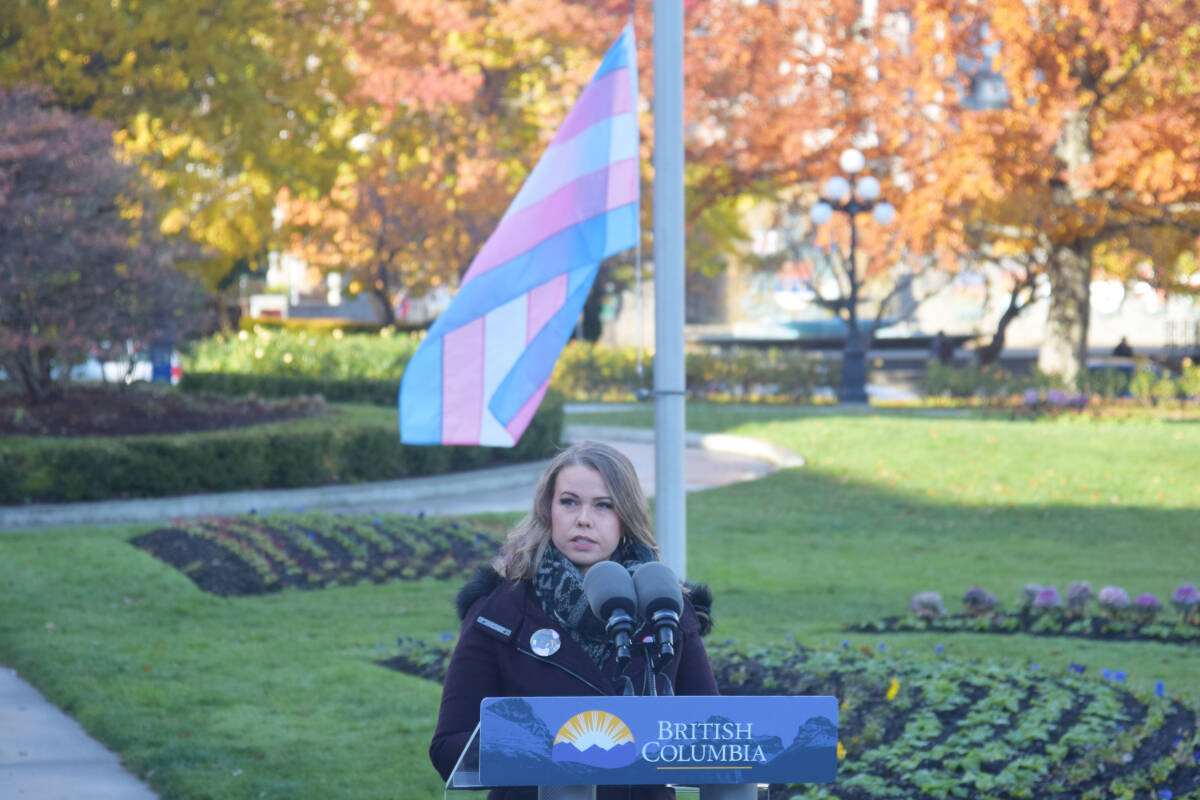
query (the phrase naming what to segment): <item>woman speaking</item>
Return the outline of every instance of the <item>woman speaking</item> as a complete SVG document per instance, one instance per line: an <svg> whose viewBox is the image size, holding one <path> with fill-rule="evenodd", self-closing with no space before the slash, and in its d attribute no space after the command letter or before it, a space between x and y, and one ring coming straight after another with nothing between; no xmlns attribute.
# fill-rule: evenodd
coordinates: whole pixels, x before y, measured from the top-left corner
<svg viewBox="0 0 1200 800"><path fill-rule="evenodd" d="M631 570L657 559L657 548L645 499L633 466L623 454L608 445L586 442L571 446L553 459L536 486L531 512L511 530L498 557L490 566L481 568L457 596L457 610L464 624L448 667L437 726L430 748L432 762L444 779L448 777L478 722L481 701L484 697L622 695L631 687L649 687L652 677L642 656L621 665L603 622L592 612L584 591L584 575L596 564L612 560ZM696 585L685 590L673 657L658 673L654 690L661 693L669 686L679 695L717 694L716 683L700 637L708 631L710 598L706 587ZM647 800L673 797L673 790L660 786L599 788L597 800ZM488 800L520 800L537 797L536 788L493 789ZM638 643L651 632L648 626L631 637Z"/></svg>

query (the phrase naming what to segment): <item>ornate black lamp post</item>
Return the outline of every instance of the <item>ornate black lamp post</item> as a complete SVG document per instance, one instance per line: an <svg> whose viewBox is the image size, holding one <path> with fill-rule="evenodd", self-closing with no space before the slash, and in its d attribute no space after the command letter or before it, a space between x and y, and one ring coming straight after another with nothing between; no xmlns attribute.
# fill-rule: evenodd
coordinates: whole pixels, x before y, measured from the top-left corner
<svg viewBox="0 0 1200 800"><path fill-rule="evenodd" d="M866 349L863 333L859 326L857 308L860 283L856 262L857 230L855 220L857 214L871 212L879 224L888 225L895 219L896 211L892 205L880 199L881 186L879 180L869 174L859 177L852 187L848 177L838 175L827 180L823 188L820 201L810 209L810 218L818 226L828 223L836 212L847 214L850 226L850 239L847 269L849 293L843 302L848 314L848 332L843 354L842 380L837 399L842 403L867 403L866 382ZM842 170L852 176L862 171L865 165L865 157L858 149L850 148L841 153L839 162Z"/></svg>

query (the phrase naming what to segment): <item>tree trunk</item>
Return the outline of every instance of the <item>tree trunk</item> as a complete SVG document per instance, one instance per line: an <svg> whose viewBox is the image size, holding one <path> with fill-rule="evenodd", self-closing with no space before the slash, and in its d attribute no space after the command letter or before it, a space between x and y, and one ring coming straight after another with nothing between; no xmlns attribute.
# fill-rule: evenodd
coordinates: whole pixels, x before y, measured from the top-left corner
<svg viewBox="0 0 1200 800"><path fill-rule="evenodd" d="M386 289L373 288L369 291L375 299L380 317L380 323L382 327L393 327L398 323L389 293Z"/></svg>
<svg viewBox="0 0 1200 800"><path fill-rule="evenodd" d="M1005 346L1007 328L1021 313L1028 305L1032 299L1034 283L1034 276L1031 270L1027 275L1026 279L1017 284L1012 290L1009 303L997 324L996 331L987 345L977 350L976 356L977 364L982 367L996 363ZM1023 303L1019 297L1026 291L1030 292L1027 298Z"/></svg>
<svg viewBox="0 0 1200 800"><path fill-rule="evenodd" d="M1078 244L1074 246L1059 246L1046 266L1051 289L1044 341L1039 352L1038 366L1043 372L1060 375L1067 383L1073 383L1081 370L1085 368L1089 319L1089 295L1091 279L1091 245Z"/></svg>

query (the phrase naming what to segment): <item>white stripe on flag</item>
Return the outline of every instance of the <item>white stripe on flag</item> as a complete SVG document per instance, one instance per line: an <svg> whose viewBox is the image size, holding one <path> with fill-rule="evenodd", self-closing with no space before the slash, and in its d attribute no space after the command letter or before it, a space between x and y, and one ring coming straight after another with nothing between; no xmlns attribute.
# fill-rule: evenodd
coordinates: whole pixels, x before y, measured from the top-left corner
<svg viewBox="0 0 1200 800"><path fill-rule="evenodd" d="M527 296L522 295L487 313L485 327L483 393L485 400L482 411L481 445L498 446L512 446L514 442L512 435L495 418L488 407L488 403L498 387L525 348L525 339Z"/></svg>

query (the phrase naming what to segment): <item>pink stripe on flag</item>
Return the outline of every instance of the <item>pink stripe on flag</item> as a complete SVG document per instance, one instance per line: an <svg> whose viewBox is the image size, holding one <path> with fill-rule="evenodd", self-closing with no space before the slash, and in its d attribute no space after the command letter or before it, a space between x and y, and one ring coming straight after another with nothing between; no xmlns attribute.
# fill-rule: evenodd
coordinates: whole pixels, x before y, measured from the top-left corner
<svg viewBox="0 0 1200 800"><path fill-rule="evenodd" d="M442 440L443 444L479 444L483 406L483 369L485 318L481 317L445 335L443 340L442 387L443 393Z"/></svg>
<svg viewBox="0 0 1200 800"><path fill-rule="evenodd" d="M627 159L580 177L539 201L517 212L510 218L503 220L476 256L462 281L464 285L478 275L510 261L556 233L612 209L638 201L639 187L638 164L636 159Z"/></svg>
<svg viewBox="0 0 1200 800"><path fill-rule="evenodd" d="M550 382L549 377L532 395L507 425L506 429L515 439L519 439L536 411L546 392Z"/></svg>
<svg viewBox="0 0 1200 800"><path fill-rule="evenodd" d="M566 141L592 125L607 118L634 110L634 104L630 73L628 68L623 67L610 72L595 82L588 85L558 130L550 146Z"/></svg>
<svg viewBox="0 0 1200 800"><path fill-rule="evenodd" d="M525 344L530 343L545 324L562 306L566 300L568 283L568 276L564 273L534 288L527 295L528 308Z"/></svg>

